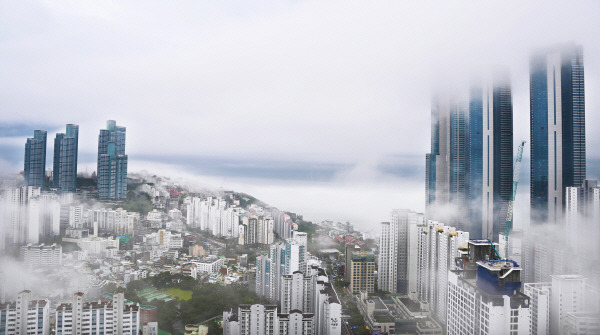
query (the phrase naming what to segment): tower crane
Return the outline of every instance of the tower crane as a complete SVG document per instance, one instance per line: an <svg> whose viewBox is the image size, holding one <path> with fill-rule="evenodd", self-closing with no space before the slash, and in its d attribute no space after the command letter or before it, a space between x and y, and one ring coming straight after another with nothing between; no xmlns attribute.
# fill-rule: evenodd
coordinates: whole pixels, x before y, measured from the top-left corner
<svg viewBox="0 0 600 335"><path fill-rule="evenodd" d="M522 141L518 148L518 151L514 168L513 179L513 184L511 197L509 201L505 223L504 240L505 238L504 254L505 258L508 258L508 248L509 234L512 227L513 213L514 203L519 180L519 176L522 158L523 150L526 141Z"/></svg>

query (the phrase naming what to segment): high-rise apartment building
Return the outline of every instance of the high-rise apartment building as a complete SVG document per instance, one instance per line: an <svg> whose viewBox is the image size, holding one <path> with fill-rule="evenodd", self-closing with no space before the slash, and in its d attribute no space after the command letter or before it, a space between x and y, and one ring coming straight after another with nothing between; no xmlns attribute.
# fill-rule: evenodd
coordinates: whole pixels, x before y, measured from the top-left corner
<svg viewBox="0 0 600 335"><path fill-rule="evenodd" d="M448 278L447 335L462 334L482 334L499 335L510 334L519 335L531 334L531 318L530 299L519 291L521 286L520 267L515 262L508 260L486 260L476 261L472 259L463 264L464 268L450 271ZM470 243L469 248L478 247Z"/></svg>
<svg viewBox="0 0 600 335"><path fill-rule="evenodd" d="M107 123L107 129L100 130L98 146L97 180L99 197L105 199L125 199L127 195L127 166L128 158L125 152L126 128L117 126L115 121L109 120Z"/></svg>
<svg viewBox="0 0 600 335"><path fill-rule="evenodd" d="M306 254L305 247L293 239L289 239L284 242L275 243L270 246L269 254L263 254L257 257L256 264L256 291L258 295L268 297L269 299L276 300L280 298L282 283L282 277L285 275L292 275L296 272L306 273Z"/></svg>
<svg viewBox="0 0 600 335"><path fill-rule="evenodd" d="M530 59L530 109L531 165L530 175L531 215L532 221L556 223L561 221L565 202L564 194L566 186L581 186L586 177L585 122L585 105L583 51L581 46L572 43L537 51Z"/></svg>
<svg viewBox="0 0 600 335"><path fill-rule="evenodd" d="M76 189L78 147L78 141L79 125L67 124L65 133L57 133L54 143L53 179L53 187L62 191L69 192L74 192Z"/></svg>
<svg viewBox="0 0 600 335"><path fill-rule="evenodd" d="M19 293L15 302L9 302L0 304L0 334L9 335L46 335L50 334L50 302L47 300L35 300L31 298L31 291L25 290Z"/></svg>
<svg viewBox="0 0 600 335"><path fill-rule="evenodd" d="M597 180L585 180L581 186L577 187L566 187L565 196L565 217L567 226L571 228L576 228L580 224L598 222L600 219L600 186Z"/></svg>
<svg viewBox="0 0 600 335"><path fill-rule="evenodd" d="M20 249L20 254L23 261L26 265L33 268L44 267L54 267L62 265L62 246L54 244L52 245L46 245L42 244L40 245L32 245L22 246Z"/></svg>
<svg viewBox="0 0 600 335"><path fill-rule="evenodd" d="M44 188L46 161L46 154L47 132L42 130L34 130L34 138L28 138L25 146L24 167L25 186L30 186Z"/></svg>
<svg viewBox="0 0 600 335"><path fill-rule="evenodd" d="M406 294L417 291L417 240L418 236L417 231L417 225L424 223L424 215L407 210L395 210L391 212L392 222L381 222L380 250L378 266L378 289L385 292Z"/></svg>
<svg viewBox="0 0 600 335"><path fill-rule="evenodd" d="M482 81L472 85L470 92L469 115L469 126L468 200L471 211L469 232L473 238L492 238L497 239L499 233L504 231L505 218L512 190L513 164L513 113L511 88L509 76L506 72L499 72L491 79Z"/></svg>
<svg viewBox="0 0 600 335"><path fill-rule="evenodd" d="M357 294L365 290L368 293L374 293L374 282L375 260L373 253L367 252L359 252L352 252L350 257L349 276L350 282L349 289L353 294Z"/></svg>
<svg viewBox="0 0 600 335"><path fill-rule="evenodd" d="M57 306L55 318L56 322L56 335L79 334L83 335L110 334L137 335L140 329L140 306L135 304L127 304L122 292L118 292L113 295L112 300L107 302L96 301L85 302L83 298L83 293L76 293L73 297L73 301L69 303L64 303Z"/></svg>
<svg viewBox="0 0 600 335"><path fill-rule="evenodd" d="M380 249L378 265L378 290L392 293L396 293L398 256L397 252L398 246L398 225L390 222L381 222L381 232L379 245Z"/></svg>
<svg viewBox="0 0 600 335"><path fill-rule="evenodd" d="M223 334L228 335L260 335L264 334L279 335L287 334L308 335L318 334L314 330L313 314L309 313L303 313L297 310L293 310L288 313L278 313L276 305L264 305L256 304L254 305L240 305L237 310L230 309L223 311Z"/></svg>
<svg viewBox="0 0 600 335"><path fill-rule="evenodd" d="M417 292L420 300L428 302L433 316L443 323L446 321L446 316L448 281L448 271L456 269L455 260L466 253L469 236L469 232L458 231L453 227L447 226L436 221L429 220L427 224L421 223L417 226L418 230L417 236L418 240L417 251L417 269L413 271L417 279ZM486 243L489 247L489 242L487 241L475 241L472 243Z"/></svg>

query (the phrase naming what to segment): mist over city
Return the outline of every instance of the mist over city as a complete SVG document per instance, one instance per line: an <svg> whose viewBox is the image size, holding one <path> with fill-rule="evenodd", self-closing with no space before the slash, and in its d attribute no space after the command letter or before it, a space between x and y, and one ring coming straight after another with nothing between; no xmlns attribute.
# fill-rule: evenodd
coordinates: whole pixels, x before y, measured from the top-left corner
<svg viewBox="0 0 600 335"><path fill-rule="evenodd" d="M0 319L0 334L175 334L311 334L600 334L600 136L596 129L600 122L600 5L597 1L395 2L288 1L284 2L133 2L7 1L0 3Z"/></svg>

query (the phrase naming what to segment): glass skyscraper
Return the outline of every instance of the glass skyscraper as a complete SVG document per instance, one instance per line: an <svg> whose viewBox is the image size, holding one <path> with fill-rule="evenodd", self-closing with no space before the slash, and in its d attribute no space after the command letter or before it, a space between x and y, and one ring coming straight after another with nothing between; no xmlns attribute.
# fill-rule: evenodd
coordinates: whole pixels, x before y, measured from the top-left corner
<svg viewBox="0 0 600 335"><path fill-rule="evenodd" d="M586 176L584 76L583 53L582 46L570 43L537 52L530 58L530 121L531 165L530 175L531 217L533 222L559 222L562 218L564 206L564 196L565 188L571 186L581 186Z"/></svg>
<svg viewBox="0 0 600 335"><path fill-rule="evenodd" d="M468 121L466 105L459 100L441 94L435 96L432 100L431 152L426 155L426 206L429 219L435 219L446 220L462 230L466 229L466 218L468 214L466 208L468 157ZM455 217L451 218L446 216L447 211L443 208L450 204L458 210ZM438 217L438 212L445 217Z"/></svg>
<svg viewBox="0 0 600 335"><path fill-rule="evenodd" d="M97 180L99 197L105 199L125 199L127 195L127 164L128 158L125 151L126 128L118 126L114 120L107 121L107 129L100 130L98 145L98 155Z"/></svg>
<svg viewBox="0 0 600 335"><path fill-rule="evenodd" d="M513 159L513 117L512 98L510 82L507 72L498 72L493 79L481 83L473 84L470 91L469 118L469 180L468 195L471 211L471 235L477 238L497 238L499 233L504 231L505 220L512 189Z"/></svg>
<svg viewBox="0 0 600 335"><path fill-rule="evenodd" d="M53 176L53 187L66 192L74 192L76 189L77 167L78 145L78 135L79 129L78 125L68 124L66 127L66 133L58 133L55 138L54 145Z"/></svg>
<svg viewBox="0 0 600 335"><path fill-rule="evenodd" d="M44 188L45 171L46 163L46 154L47 132L40 130L34 130L34 138L28 138L25 146L24 165L24 171L25 185Z"/></svg>

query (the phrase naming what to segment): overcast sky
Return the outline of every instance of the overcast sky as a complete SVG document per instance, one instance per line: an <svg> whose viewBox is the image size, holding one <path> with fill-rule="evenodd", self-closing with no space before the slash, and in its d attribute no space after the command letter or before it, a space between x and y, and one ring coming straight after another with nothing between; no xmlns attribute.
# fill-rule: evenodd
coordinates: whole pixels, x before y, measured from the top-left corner
<svg viewBox="0 0 600 335"><path fill-rule="evenodd" d="M431 90L446 86L459 91L472 74L485 72L502 65L512 72L515 142L529 138L529 93L528 60L532 49L569 41L584 45L588 158L593 163L600 159L600 138L598 134L600 99L600 1L404 2L296 1L292 2L152 1L1 1L0 10L0 169L8 172L21 170L25 138L33 135L33 129L49 130L49 144L66 123L80 124L80 170L94 171L98 132L110 118L126 128L130 169L194 176L218 186L243 188L254 192L272 205L302 212L313 218L349 219L364 222L384 220L393 207L424 208L424 154L429 151ZM597 164L590 164L589 175L598 177Z"/></svg>

